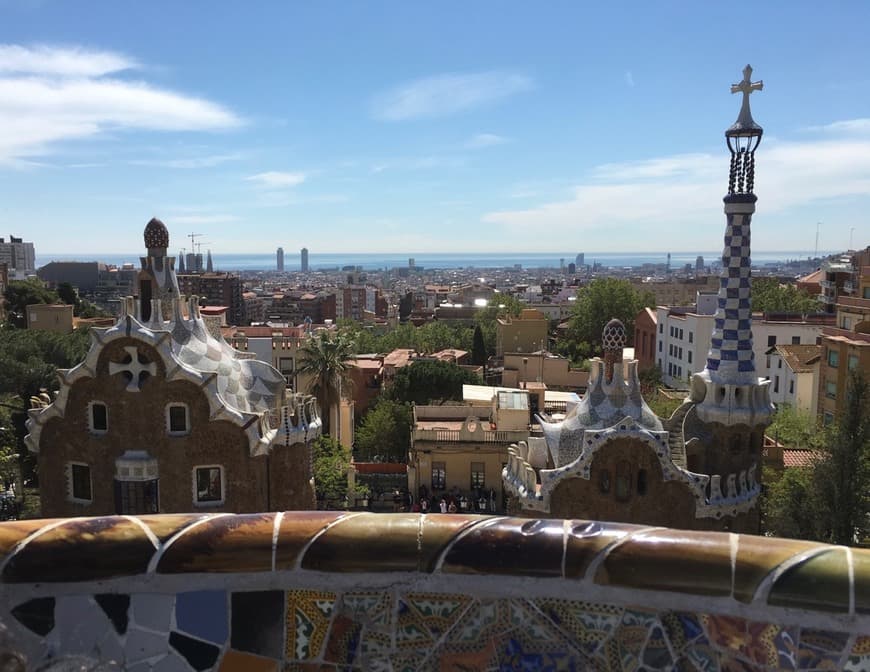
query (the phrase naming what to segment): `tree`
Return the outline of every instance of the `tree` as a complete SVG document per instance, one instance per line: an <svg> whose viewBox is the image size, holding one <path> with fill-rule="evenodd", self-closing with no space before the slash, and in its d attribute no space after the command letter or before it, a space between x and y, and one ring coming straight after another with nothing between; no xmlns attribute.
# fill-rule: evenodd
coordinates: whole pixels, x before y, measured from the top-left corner
<svg viewBox="0 0 870 672"><path fill-rule="evenodd" d="M408 404L391 400L382 397L364 416L355 436L355 446L359 455L366 461L404 461L410 446L411 426L412 421L411 410Z"/></svg>
<svg viewBox="0 0 870 672"><path fill-rule="evenodd" d="M793 448L819 449L825 446L828 437L819 424L817 417L809 413L800 411L787 404L781 404L777 408L771 424L767 429L765 433L783 445Z"/></svg>
<svg viewBox="0 0 870 672"><path fill-rule="evenodd" d="M859 370L851 371L847 387L846 402L835 428L826 434L814 454L815 459L810 467L786 469L780 480L767 483L762 508L766 533L845 545L854 545L865 537L868 531L868 517L870 513L870 406L870 387Z"/></svg>
<svg viewBox="0 0 870 672"><path fill-rule="evenodd" d="M471 356L471 363L477 366L485 366L487 361L487 351L482 330L479 324L477 324L474 329Z"/></svg>
<svg viewBox="0 0 870 672"><path fill-rule="evenodd" d="M632 343L635 318L642 308L655 306L655 298L652 292L638 292L628 280L613 278L598 278L579 290L569 323L568 336L565 353L574 360L591 357L600 351L602 329L613 318L621 320L625 326L628 344Z"/></svg>
<svg viewBox="0 0 870 672"><path fill-rule="evenodd" d="M842 410L825 458L817 465L816 474L825 505L830 517L830 543L852 545L868 532L868 516L870 512L870 498L867 493L870 482L870 386L858 368L851 370L847 384L845 405Z"/></svg>
<svg viewBox="0 0 870 672"><path fill-rule="evenodd" d="M812 467L788 468L777 478L773 470L765 470L764 475L765 490L761 507L764 533L778 536L798 539L819 540L824 537L824 524L820 514L819 494L816 489L816 478Z"/></svg>
<svg viewBox="0 0 870 672"><path fill-rule="evenodd" d="M762 277L753 279L752 290L752 311L757 312L792 312L805 314L819 311L819 304L816 297L798 289L795 285L781 284L777 278Z"/></svg>
<svg viewBox="0 0 870 672"><path fill-rule="evenodd" d="M313 470L315 482L315 491L318 502L322 502L324 508L337 505L343 508L348 489L348 470L350 469L351 455L350 449L344 446L334 439L328 436L320 436L313 443Z"/></svg>
<svg viewBox="0 0 870 672"><path fill-rule="evenodd" d="M483 384L479 376L451 362L424 360L420 360L398 370L386 393L387 398L395 401L420 404L427 404L434 400L462 400L462 384Z"/></svg>
<svg viewBox="0 0 870 672"><path fill-rule="evenodd" d="M347 389L351 384L349 376L349 360L352 356L354 345L343 333L334 334L325 330L308 339L300 350L301 362L298 371L304 375L310 376L307 391L316 397L323 414L323 428L325 434L329 434L330 412L333 406L340 402L342 394L342 388Z"/></svg>
<svg viewBox="0 0 870 672"><path fill-rule="evenodd" d="M26 306L37 304L53 304L59 302L59 296L54 292L47 289L36 278L23 281L10 281L4 293L6 304L7 322L18 328L26 328Z"/></svg>

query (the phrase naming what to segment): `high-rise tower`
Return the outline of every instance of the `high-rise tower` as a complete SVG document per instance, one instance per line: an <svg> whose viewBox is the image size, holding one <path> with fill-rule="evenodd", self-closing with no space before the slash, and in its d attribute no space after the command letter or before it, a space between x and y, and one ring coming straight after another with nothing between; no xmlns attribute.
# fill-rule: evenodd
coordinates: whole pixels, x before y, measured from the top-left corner
<svg viewBox="0 0 870 672"><path fill-rule="evenodd" d="M277 247L277 271L282 272L284 271L284 251L282 247Z"/></svg>
<svg viewBox="0 0 870 672"><path fill-rule="evenodd" d="M698 403L697 412L702 421L731 426L739 424L753 426L769 424L772 407L769 397L768 382L759 380L755 367L752 338L750 228L757 198L754 192L755 154L764 130L752 119L749 97L752 92L762 89L763 82L751 82L752 69L748 64L743 72L744 79L731 87L732 93L742 93L742 105L737 121L724 132L731 157L727 195L723 198L726 224L720 281L712 338L705 369L693 377L692 399Z"/></svg>
<svg viewBox="0 0 870 672"><path fill-rule="evenodd" d="M301 270L304 274L304 272L308 272L309 268L309 261L308 257L309 257L308 249L303 247L301 250Z"/></svg>

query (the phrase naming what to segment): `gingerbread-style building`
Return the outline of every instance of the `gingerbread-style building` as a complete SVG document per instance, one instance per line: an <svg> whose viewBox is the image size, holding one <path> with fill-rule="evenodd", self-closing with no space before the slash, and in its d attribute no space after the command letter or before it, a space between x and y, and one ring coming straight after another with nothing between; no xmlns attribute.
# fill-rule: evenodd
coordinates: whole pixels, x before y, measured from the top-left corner
<svg viewBox="0 0 870 672"><path fill-rule="evenodd" d="M196 297L179 297L174 258L167 255L169 237L164 223L152 218L145 230L146 253L138 279L139 298L128 297L114 326L91 331L92 344L84 361L74 368L59 372L60 388L54 402L31 410L26 445L38 455L42 514L47 517L206 511L253 512L315 508L310 442L320 434L321 424L313 396L287 393L282 373L214 337L201 317Z"/></svg>
<svg viewBox="0 0 870 672"><path fill-rule="evenodd" d="M763 132L751 117L748 95L762 85L751 81L752 67L746 66L743 82L732 86L732 92L744 94L739 119L725 133L731 155L728 192L724 199L726 227L712 343L704 370L693 376L689 398L667 419L658 419L642 399L636 361L623 361L624 327L615 319L604 328L604 358L592 360L588 392L560 424L541 421L547 443L521 443L509 449L509 461L502 473L506 490L511 496L511 510L525 515L597 519L699 529L718 529L757 533L759 529L758 499L761 491L761 464L764 430L770 424L772 409L767 382L757 376L752 345L750 226L756 200L754 192L755 152Z"/></svg>

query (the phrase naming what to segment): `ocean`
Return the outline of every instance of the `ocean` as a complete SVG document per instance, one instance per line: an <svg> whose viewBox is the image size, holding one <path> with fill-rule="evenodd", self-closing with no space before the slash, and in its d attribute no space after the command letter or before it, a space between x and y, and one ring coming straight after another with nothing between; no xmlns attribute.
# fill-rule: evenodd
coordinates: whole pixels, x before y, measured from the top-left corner
<svg viewBox="0 0 870 672"><path fill-rule="evenodd" d="M425 253L421 254L367 253L309 253L309 266L312 270L340 268L346 266L358 266L367 271L407 267L412 257L416 266L428 269L504 268L520 265L524 268L558 268L563 260L566 266L575 261L575 255L552 253ZM213 263L216 270L237 271L276 270L276 254L222 254L218 251L212 251ZM606 267L637 267L647 264L666 264L667 253L587 253L585 255L585 264L599 263ZM132 262L138 269L141 253L119 254L58 254L46 253L35 256L37 268L51 261L96 261L118 265ZM697 256L702 256L706 265L717 262L722 255L720 251L678 252L671 254L671 268L677 270L689 264L694 268ZM752 256L753 264L757 266L781 264L792 260L807 259L806 252L756 252ZM299 271L299 255L285 254L285 271Z"/></svg>

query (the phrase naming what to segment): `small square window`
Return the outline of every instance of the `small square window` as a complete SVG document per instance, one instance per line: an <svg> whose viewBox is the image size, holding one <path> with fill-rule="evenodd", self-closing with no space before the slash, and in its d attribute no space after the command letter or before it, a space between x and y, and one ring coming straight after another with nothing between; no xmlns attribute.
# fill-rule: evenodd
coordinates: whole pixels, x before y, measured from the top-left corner
<svg viewBox="0 0 870 672"><path fill-rule="evenodd" d="M826 397L831 399L835 399L837 395L837 386L835 381L826 381Z"/></svg>
<svg viewBox="0 0 870 672"><path fill-rule="evenodd" d="M776 345L777 337L776 335L769 335L767 341L767 347L771 347Z"/></svg>
<svg viewBox="0 0 870 672"><path fill-rule="evenodd" d="M92 492L91 472L89 465L78 463L70 463L69 477L70 481L70 493L73 501L86 502L90 503L93 499Z"/></svg>
<svg viewBox="0 0 870 672"><path fill-rule="evenodd" d="M827 362L829 366L834 367L839 367L839 354L837 350L829 349L827 356Z"/></svg>
<svg viewBox="0 0 870 672"><path fill-rule="evenodd" d="M224 503L224 487L223 468L220 466L203 466L194 468L194 503L199 504L208 504L217 505Z"/></svg>
<svg viewBox="0 0 870 672"><path fill-rule="evenodd" d="M852 370L857 369L859 361L858 355L850 354L847 358L847 369Z"/></svg>
<svg viewBox="0 0 870 672"><path fill-rule="evenodd" d="M796 345L800 344L800 337L799 335L797 336L793 336L791 340L792 345Z"/></svg>
<svg viewBox="0 0 870 672"><path fill-rule="evenodd" d="M108 412L107 407L104 403L98 402L92 402L90 405L90 413L91 431L97 433L105 433L108 429Z"/></svg>
<svg viewBox="0 0 870 672"><path fill-rule="evenodd" d="M190 429L189 425L188 410L187 406L183 404L170 404L167 408L167 421L169 433L173 435L181 435L189 433Z"/></svg>

